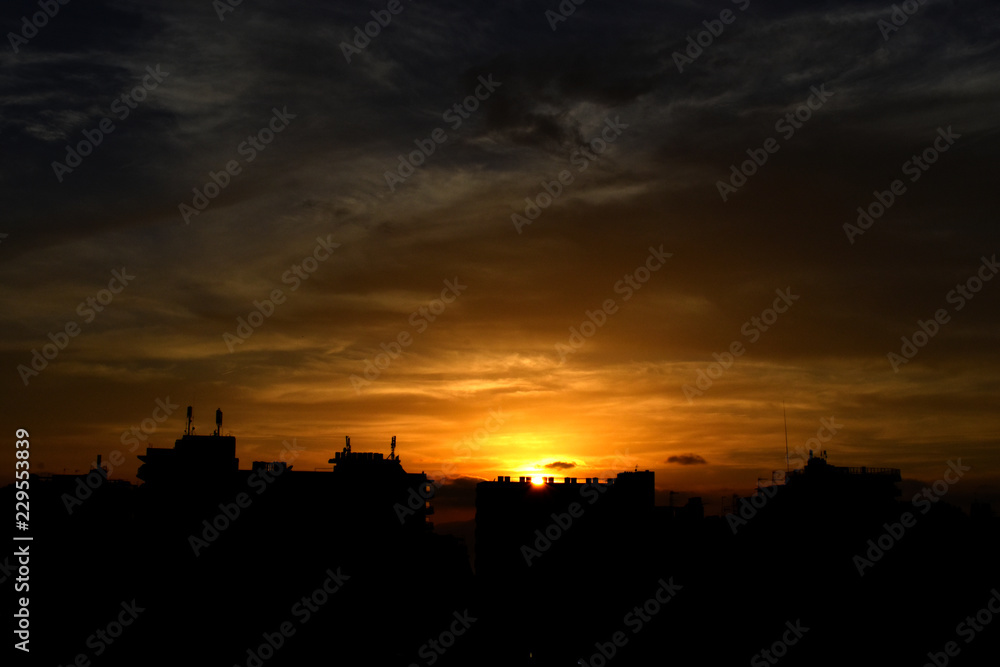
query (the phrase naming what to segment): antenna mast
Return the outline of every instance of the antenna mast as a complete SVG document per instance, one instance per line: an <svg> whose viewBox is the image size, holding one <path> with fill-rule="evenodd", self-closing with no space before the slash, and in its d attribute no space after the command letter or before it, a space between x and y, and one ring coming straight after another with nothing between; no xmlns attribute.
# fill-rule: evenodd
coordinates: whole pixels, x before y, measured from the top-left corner
<svg viewBox="0 0 1000 667"><path fill-rule="evenodd" d="M789 471L788 439L787 432L787 419L784 400L782 402L783 412L784 428L785 438L786 460L786 476Z"/></svg>

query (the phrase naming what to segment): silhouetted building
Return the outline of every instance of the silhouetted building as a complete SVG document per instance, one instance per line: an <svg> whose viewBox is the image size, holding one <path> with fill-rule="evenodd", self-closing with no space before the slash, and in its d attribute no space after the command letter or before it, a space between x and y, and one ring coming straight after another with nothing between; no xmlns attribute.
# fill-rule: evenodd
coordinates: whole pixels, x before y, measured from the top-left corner
<svg viewBox="0 0 1000 667"><path fill-rule="evenodd" d="M590 555L599 556L606 548L614 551L628 546L636 535L651 523L654 509L654 471L621 472L614 479L580 478L568 477L557 483L554 477L545 477L542 484L534 484L528 476L512 482L509 476L498 477L496 481L479 482L476 491L476 516L477 574L487 577L507 578L544 560L553 563L573 552L573 544L586 545ZM538 551L541 558L532 557Z"/></svg>
<svg viewBox="0 0 1000 667"><path fill-rule="evenodd" d="M894 497L899 495L899 491L893 485L901 481L900 470L895 468L862 466L858 467L831 466L827 461L825 451L816 457L811 450L806 466L801 469L789 471L786 476L786 484L835 484L841 487L852 487L861 492L885 493Z"/></svg>
<svg viewBox="0 0 1000 667"><path fill-rule="evenodd" d="M178 480L184 478L217 478L237 471L239 462L236 456L236 437L221 435L222 411L217 409L216 416L217 429L213 435L195 435L191 425L193 409L189 406L187 410L187 427L182 437L176 441L173 449L148 447L146 453L137 457L142 463L137 472L137 477L143 481L155 483L167 480Z"/></svg>
<svg viewBox="0 0 1000 667"><path fill-rule="evenodd" d="M142 459L137 528L143 554L156 556L138 579L151 599L165 601L178 596L178 582L208 604L199 607L191 624L209 646L213 637L225 638L224 647L258 645L262 632L288 620L291 603L314 590L329 568L341 569L350 579L323 609L322 620L308 624L280 654L287 664L299 664L327 649L330 632L342 633L373 656L373 664L384 663L388 655L398 656L398 664L411 663L419 646L459 606L458 597L468 591L471 574L465 550L454 538L433 534L428 520L433 486L424 473L406 473L392 441L390 454L351 451L349 436L343 449L330 458L334 470L297 471L289 461L253 461L249 469L239 469L235 437L222 435L220 410L213 435L195 435L190 425L172 449L149 447ZM385 614L386 606L419 599L423 615L387 637L372 620ZM227 654L221 645L215 662L231 665L238 654ZM434 600L426 600L427 580L436 581ZM261 586L262 576L275 584ZM175 608L173 603L164 603L164 610Z"/></svg>
<svg viewBox="0 0 1000 667"><path fill-rule="evenodd" d="M702 521L704 518L704 505L701 497L693 496L687 500L683 506L677 507L673 506L663 507L658 506L656 509L658 515L668 520L673 520L693 522Z"/></svg>
<svg viewBox="0 0 1000 667"><path fill-rule="evenodd" d="M174 496L169 506L159 497L153 505L167 507L175 515L185 513L185 507L196 514L204 514L205 509L240 492L248 493L252 497L266 493L266 506L283 516L283 524L300 522L304 507L322 508L330 513L341 531L357 530L398 532L427 531L433 528L428 518L434 512L428 499L433 495L431 484L424 473L407 473L395 453L395 436L388 457L378 452L353 452L347 436L345 447L328 460L335 466L333 471L297 471L285 461L253 461L250 470L239 470L235 437L221 435L222 411L216 413L217 430L212 435L195 435L191 426L191 410L189 406L187 430L171 449L150 447L138 458L143 462L136 475L147 483L141 487L145 496ZM315 518L307 513L305 518L312 522Z"/></svg>
<svg viewBox="0 0 1000 667"><path fill-rule="evenodd" d="M786 472L783 484L778 486L781 494L828 500L835 497L839 503L858 504L866 506L883 505L890 503L901 495L900 489L895 485L901 481L900 470L895 468L861 466L857 467L834 466L828 463L825 451L816 457L810 450L810 456L803 468Z"/></svg>
<svg viewBox="0 0 1000 667"><path fill-rule="evenodd" d="M428 530L433 483L422 473L406 473L392 443L391 454L351 451L350 441L329 460L334 470L299 471L287 461L257 461L240 471L233 437L221 435L221 411L213 435L196 436L190 426L172 449L150 447L142 457L141 486L110 480L99 459L87 475L31 475L30 487L36 542L31 544L32 652L45 664L70 664L102 645L101 665L170 664L302 665L322 662L403 667L407 665L649 665L673 661L714 664L765 664L760 651L773 649L791 627L811 628L781 661L781 665L923 664L929 651L939 652L959 619L979 612L995 592L1000 524L985 503L975 503L969 517L943 499L920 507L898 495L899 469L831 466L823 453L744 500L734 496L729 517L706 517L698 496L679 507L655 507L653 471L622 472L612 479L546 477L543 484L504 476L476 485L477 570L473 577L461 543ZM961 648L963 665L994 664L999 636L988 631ZM109 633L129 601L143 614L119 636ZM93 644L94 629L107 630L114 643ZM13 558L0 561L0 572L15 577ZM336 590L325 587L333 572L340 579ZM450 634L467 623L472 629L458 637ZM11 505L19 489L4 487ZM87 600L84 609L65 600ZM278 627L294 628L281 638Z"/></svg>
<svg viewBox="0 0 1000 667"><path fill-rule="evenodd" d="M341 514L347 513L355 519L374 521L398 528L402 527L408 530L426 531L432 529L433 525L428 519L434 512L429 500L433 494L433 487L425 473L408 473L403 469L400 458L395 454L395 436L392 440L390 456L386 457L377 452L352 452L348 436L344 449L328 461L334 464L332 480L339 501L338 510Z"/></svg>
<svg viewBox="0 0 1000 667"><path fill-rule="evenodd" d="M143 481L156 483L164 479L182 477L212 477L237 471L239 460L235 457L236 441L234 436L202 435L185 435L176 441L174 448L147 448L146 453L137 457L144 463L138 468L137 477Z"/></svg>

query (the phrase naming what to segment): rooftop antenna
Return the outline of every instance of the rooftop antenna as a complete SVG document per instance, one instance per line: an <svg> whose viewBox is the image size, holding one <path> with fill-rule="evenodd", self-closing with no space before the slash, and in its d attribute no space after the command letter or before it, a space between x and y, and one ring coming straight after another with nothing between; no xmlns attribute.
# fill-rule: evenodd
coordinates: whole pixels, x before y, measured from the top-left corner
<svg viewBox="0 0 1000 667"><path fill-rule="evenodd" d="M217 409L216 414L216 422L217 428L215 434L217 436L221 435L221 429L223 414L221 409Z"/></svg>
<svg viewBox="0 0 1000 667"><path fill-rule="evenodd" d="M187 406L187 425L185 435L192 435L192 413L193 409L192 406Z"/></svg>
<svg viewBox="0 0 1000 667"><path fill-rule="evenodd" d="M397 436L392 436L391 445L391 452L390 459L395 459L396 437Z"/></svg>
<svg viewBox="0 0 1000 667"><path fill-rule="evenodd" d="M789 460L788 447L787 424L787 419L784 400L782 402L783 412L784 428L785 438L786 460L786 476L789 471Z"/></svg>

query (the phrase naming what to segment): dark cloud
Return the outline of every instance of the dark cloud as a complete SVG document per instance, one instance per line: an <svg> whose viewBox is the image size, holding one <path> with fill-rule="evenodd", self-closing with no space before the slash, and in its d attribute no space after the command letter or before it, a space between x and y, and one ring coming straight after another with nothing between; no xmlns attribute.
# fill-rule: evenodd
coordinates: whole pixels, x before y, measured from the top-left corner
<svg viewBox="0 0 1000 667"><path fill-rule="evenodd" d="M681 73L672 58L722 7L648 0L583 4L553 32L538 2L411 3L349 64L338 45L370 17L368 4L260 1L242 4L220 22L211 3L68 3L20 52L0 51L4 114L0 121L1 177L7 188L0 267L0 363L10 414L36 421L57 449L49 469L146 418L155 397L184 395L222 405L249 445L276 431L380 433L386 423L405 428L431 471L456 458L451 443L472 437L495 404L514 415L456 467L465 480L527 470L538 460L615 462L608 431L623 429L635 464L661 462L689 441L710 461L734 460L725 480L697 477L716 468L677 461L659 471L672 484L739 485L783 464L780 401L788 399L790 436L805 442L831 412L849 426L829 444L830 454L857 464L910 466L911 477L931 479L953 450L981 452L983 469L1000 469L1000 456L980 439L996 429L992 403L1000 373L996 320L1000 290L989 282L959 309L946 296L1000 249L994 201L1000 7L988 1L926 3L886 41L876 23L892 11L882 0L753 3ZM77 305L106 286L110 270L124 265L138 275L27 388L14 370L77 315ZM157 63L171 74L60 184L51 166ZM851 245L842 227L901 175L901 166L949 126L962 136ZM942 307L951 319L897 374L885 356ZM242 169L188 226L177 208L235 158ZM771 136L781 147L724 203L716 187ZM231 353L222 338L277 288L288 298ZM391 193L384 178L439 126L448 137ZM248 163L237 152L241 143L264 128L275 106L297 117ZM441 116L491 74L503 84L455 129ZM293 291L283 278L329 234L342 246ZM822 84L834 95L786 140L774 127ZM564 170L574 177L520 234L510 221ZM661 245L674 255L627 299L615 287ZM583 169L571 160L575 148L601 134L609 117L629 126ZM744 332L786 286L801 297L752 341ZM403 333L413 340L358 393L350 381ZM422 329L412 323L455 275L469 288ZM615 313L561 359L558 349L611 297ZM472 481L445 485L457 508L471 508ZM681 390L710 370L712 385L689 402ZM11 31L38 5L23 1L9 12ZM735 341L745 350L730 363L725 356Z"/></svg>
<svg viewBox="0 0 1000 667"><path fill-rule="evenodd" d="M546 469L555 470L569 470L575 468L577 464L569 462L557 461L555 462L549 463L544 466Z"/></svg>
<svg viewBox="0 0 1000 667"><path fill-rule="evenodd" d="M707 461L700 455L689 453L690 454L674 455L670 456L666 461L666 463L685 465L700 465L707 464Z"/></svg>

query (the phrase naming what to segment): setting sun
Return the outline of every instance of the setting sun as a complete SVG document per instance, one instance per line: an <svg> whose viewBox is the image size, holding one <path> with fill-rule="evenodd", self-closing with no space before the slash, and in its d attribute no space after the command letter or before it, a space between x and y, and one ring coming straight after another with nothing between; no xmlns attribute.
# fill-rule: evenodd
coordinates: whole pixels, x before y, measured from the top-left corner
<svg viewBox="0 0 1000 667"><path fill-rule="evenodd" d="M404 666L736 664L826 667L839 664L1000 665L1000 337L1000 239L995 192L1000 140L1000 0L888 0L537 2L296 1L221 1L26 0L6 4L0 178L8 193L0 226L0 430L7 453L0 474L17 570L13 636L26 664L210 664L269 667L327 662ZM784 595L775 593L799 561L822 575ZM14 561L0 552L0 583L12 578ZM116 576L105 586L90 583L112 567Z"/></svg>

